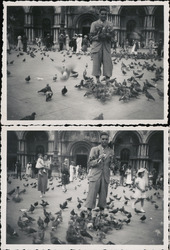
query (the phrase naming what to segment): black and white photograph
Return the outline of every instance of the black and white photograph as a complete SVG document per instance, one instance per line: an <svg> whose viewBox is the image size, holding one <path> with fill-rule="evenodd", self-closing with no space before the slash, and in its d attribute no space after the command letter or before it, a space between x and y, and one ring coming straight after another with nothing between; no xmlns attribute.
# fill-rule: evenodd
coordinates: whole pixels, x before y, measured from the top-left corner
<svg viewBox="0 0 170 250"><path fill-rule="evenodd" d="M48 121L52 122L75 121L110 122L114 124L127 123L167 123L168 105L168 48L169 26L168 22L169 12L168 1L153 1L97 2L93 1L85 2L81 1L67 2L15 1L17 2L4 2L4 12L3 35L5 43L3 49L3 99L4 103L2 117L7 123L18 121L22 124L32 122Z"/></svg>
<svg viewBox="0 0 170 250"><path fill-rule="evenodd" d="M39 129L34 127L29 128L13 127L7 129L3 127L3 133L6 141L3 145L2 152L7 157L3 157L2 181L3 189L2 195L3 203L2 217L5 222L2 225L2 249L18 249L44 249L48 244L48 248L53 249L54 244L56 249L87 249L86 245L92 249L120 249L128 249L167 249L168 245L167 239L168 213L167 197L168 183L168 128L163 129L159 127L151 129L141 127L135 128L110 128L104 130L94 129L79 129L51 130L47 127Z"/></svg>

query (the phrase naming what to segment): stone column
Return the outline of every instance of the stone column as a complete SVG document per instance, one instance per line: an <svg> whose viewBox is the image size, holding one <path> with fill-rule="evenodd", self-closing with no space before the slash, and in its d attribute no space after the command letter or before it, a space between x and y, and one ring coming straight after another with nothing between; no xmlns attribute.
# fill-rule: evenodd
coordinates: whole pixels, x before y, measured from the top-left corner
<svg viewBox="0 0 170 250"><path fill-rule="evenodd" d="M148 167L148 162L149 158L148 154L149 150L148 149L148 144L140 144L138 148L138 154L139 164L138 168L144 167Z"/></svg>

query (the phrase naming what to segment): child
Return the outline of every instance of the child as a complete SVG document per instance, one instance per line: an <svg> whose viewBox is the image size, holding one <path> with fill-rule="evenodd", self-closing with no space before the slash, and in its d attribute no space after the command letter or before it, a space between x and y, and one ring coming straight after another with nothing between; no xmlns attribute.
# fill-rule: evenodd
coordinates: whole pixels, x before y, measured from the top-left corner
<svg viewBox="0 0 170 250"><path fill-rule="evenodd" d="M131 167L132 166L128 165L128 168L125 173L127 176L126 181L126 185L127 185L131 186L132 182L132 174Z"/></svg>
<svg viewBox="0 0 170 250"><path fill-rule="evenodd" d="M44 163L42 154L38 154L38 159L36 164L36 168L40 169L39 170L39 174L42 175L44 174L42 173L46 173L46 171L44 167Z"/></svg>
<svg viewBox="0 0 170 250"><path fill-rule="evenodd" d="M144 177L143 179L145 170L146 169L142 168L138 170L138 176L135 181L136 187L135 196L136 200L132 205L132 207L133 209L138 202L141 202L141 210L139 210L143 213L145 213L145 211L143 209L144 204L144 200L146 197L146 184L145 179Z"/></svg>

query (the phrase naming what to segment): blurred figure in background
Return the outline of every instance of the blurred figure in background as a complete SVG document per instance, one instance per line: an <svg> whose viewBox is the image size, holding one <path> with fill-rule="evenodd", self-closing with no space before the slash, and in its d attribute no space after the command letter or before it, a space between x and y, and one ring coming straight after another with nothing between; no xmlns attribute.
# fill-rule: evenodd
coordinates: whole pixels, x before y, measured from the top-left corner
<svg viewBox="0 0 170 250"><path fill-rule="evenodd" d="M19 176L20 180L22 179L21 176L21 171L22 167L20 161L18 160L15 165L17 174L17 180Z"/></svg>
<svg viewBox="0 0 170 250"><path fill-rule="evenodd" d="M20 35L16 38L18 39L17 49L20 51L23 49L22 38Z"/></svg>
<svg viewBox="0 0 170 250"><path fill-rule="evenodd" d="M88 43L87 35L84 35L84 37L82 41L82 51L85 52L87 51L88 45L89 41Z"/></svg>

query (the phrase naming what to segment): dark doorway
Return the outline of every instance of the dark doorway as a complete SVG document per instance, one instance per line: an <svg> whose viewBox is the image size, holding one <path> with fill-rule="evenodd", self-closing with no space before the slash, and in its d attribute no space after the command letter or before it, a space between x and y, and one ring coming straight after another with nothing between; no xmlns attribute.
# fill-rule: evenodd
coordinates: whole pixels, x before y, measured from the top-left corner
<svg viewBox="0 0 170 250"><path fill-rule="evenodd" d="M77 154L76 159L76 165L80 165L84 168L87 169L87 155L81 154Z"/></svg>
<svg viewBox="0 0 170 250"><path fill-rule="evenodd" d="M121 165L126 164L128 164L130 156L130 150L126 148L124 148L123 150L122 148L120 160L121 160Z"/></svg>
<svg viewBox="0 0 170 250"><path fill-rule="evenodd" d="M89 36L90 31L90 27L88 26L83 26L82 29L82 34L84 38L84 34L85 35Z"/></svg>
<svg viewBox="0 0 170 250"><path fill-rule="evenodd" d="M160 171L160 162L153 162L153 167L156 171L158 174Z"/></svg>
<svg viewBox="0 0 170 250"><path fill-rule="evenodd" d="M47 35L48 34L52 33L51 32L51 23L50 19L46 18L44 18L42 23L43 33L44 39Z"/></svg>

